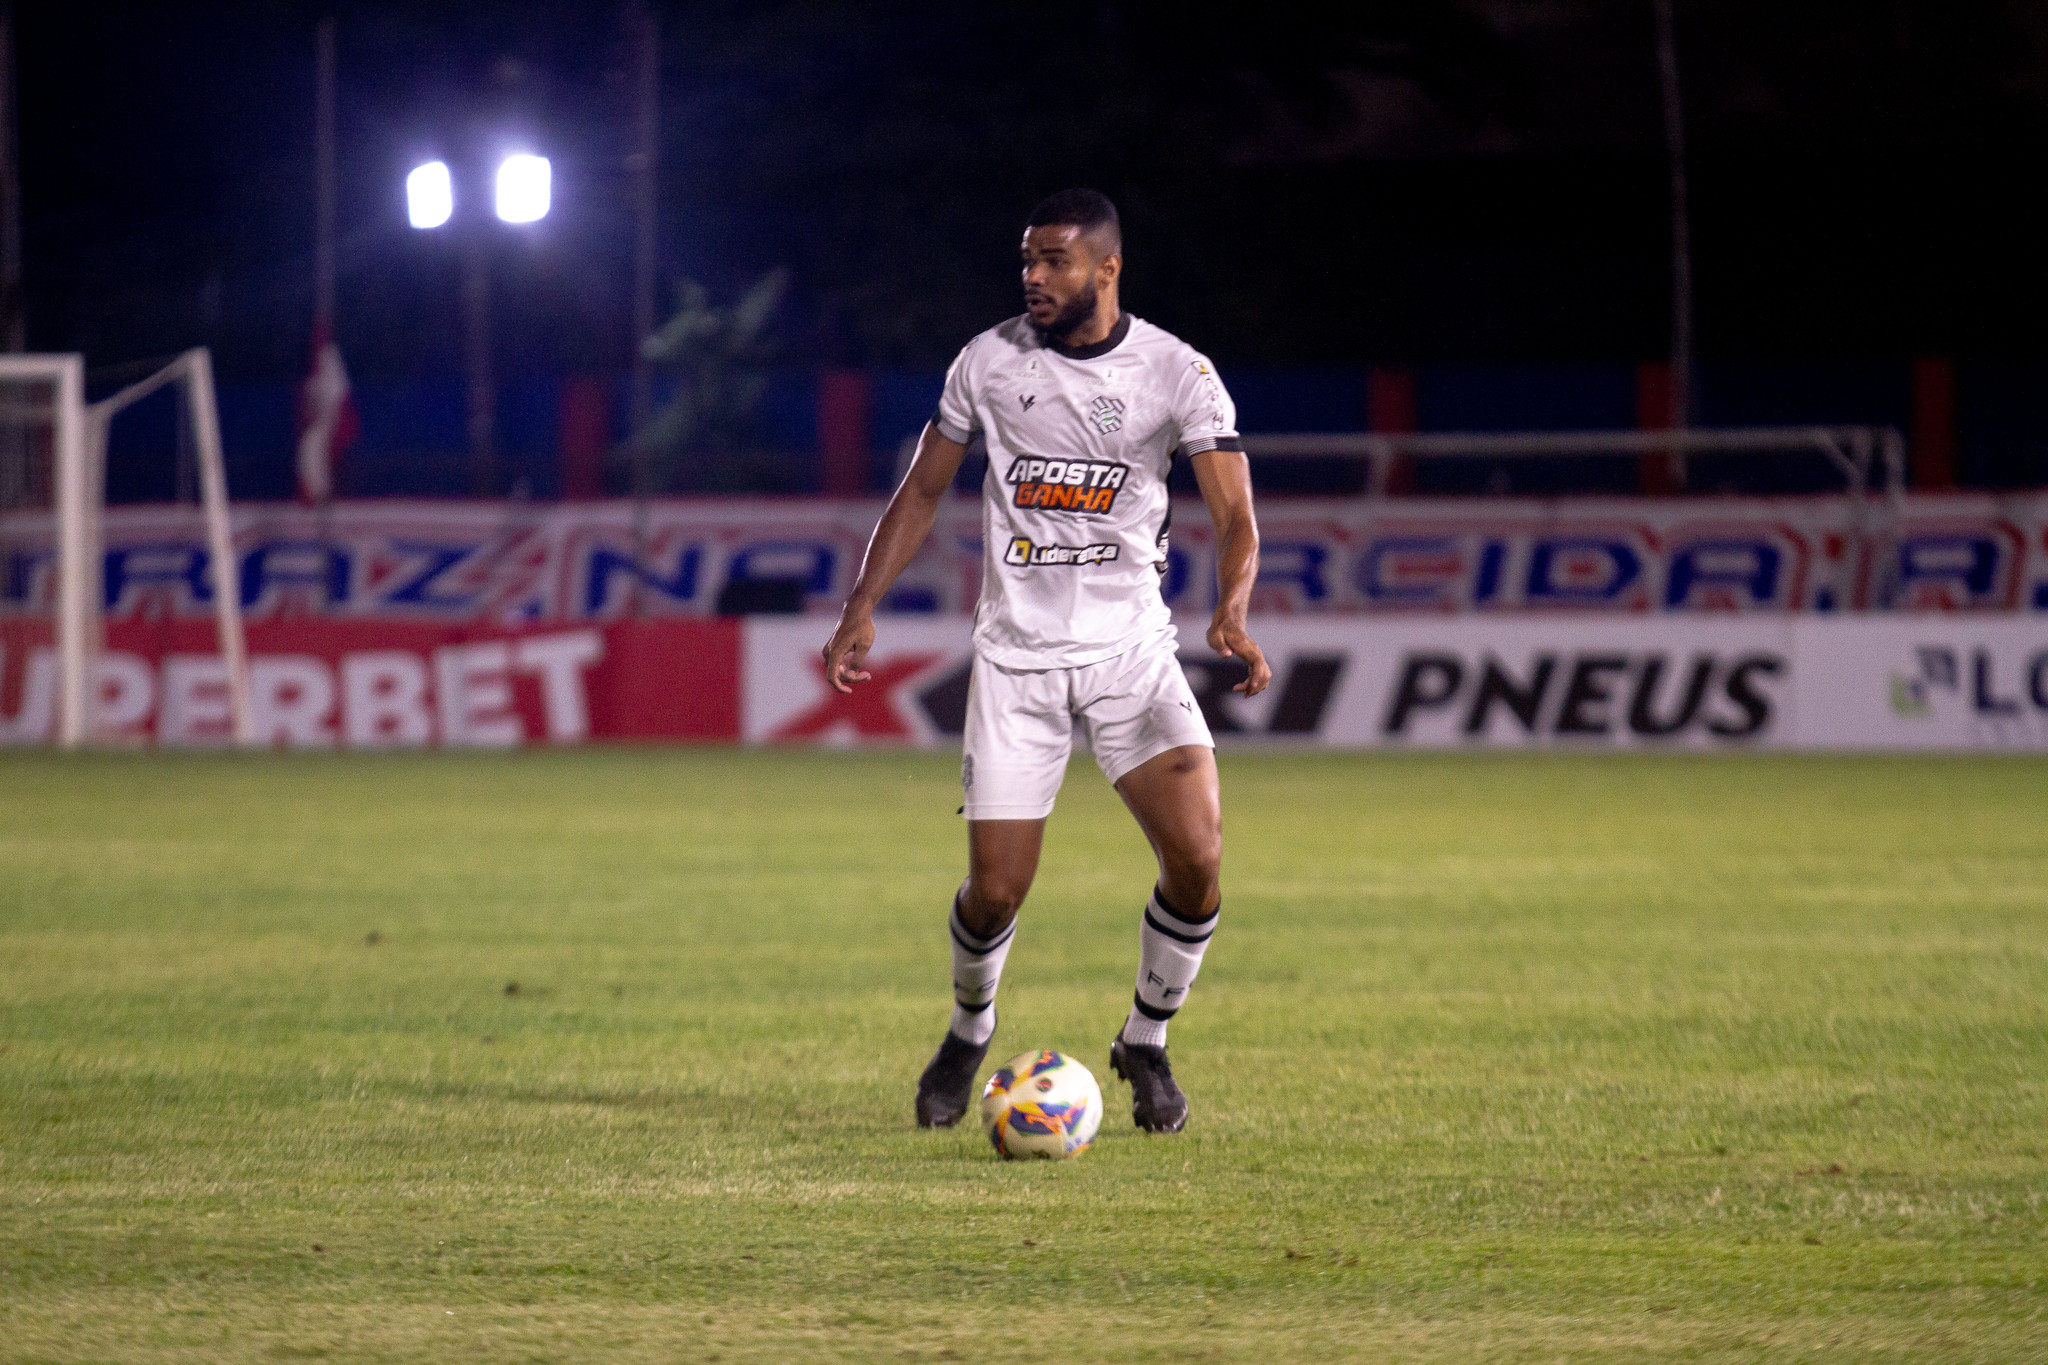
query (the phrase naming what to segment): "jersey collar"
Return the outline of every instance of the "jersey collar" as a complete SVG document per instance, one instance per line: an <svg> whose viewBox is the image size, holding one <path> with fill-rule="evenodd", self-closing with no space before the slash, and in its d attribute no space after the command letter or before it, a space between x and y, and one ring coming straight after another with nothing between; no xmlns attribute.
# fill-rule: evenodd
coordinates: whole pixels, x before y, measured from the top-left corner
<svg viewBox="0 0 2048 1365"><path fill-rule="evenodd" d="M1130 329L1131 317L1128 313L1120 313L1119 318L1105 338L1098 342L1078 347L1069 347L1052 340L1045 341L1046 347L1060 356L1075 360L1089 360L1108 354L1124 341Z"/></svg>

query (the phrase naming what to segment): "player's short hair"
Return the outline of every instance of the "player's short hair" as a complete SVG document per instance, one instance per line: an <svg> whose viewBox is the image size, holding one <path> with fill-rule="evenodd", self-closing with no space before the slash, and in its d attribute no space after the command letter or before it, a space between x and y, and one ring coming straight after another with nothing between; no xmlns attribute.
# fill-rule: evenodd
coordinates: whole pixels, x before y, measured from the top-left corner
<svg viewBox="0 0 2048 1365"><path fill-rule="evenodd" d="M1079 228L1083 235L1094 237L1104 244L1103 256L1121 252L1120 219L1116 207L1108 197L1092 189L1073 187L1048 196L1033 209L1027 221L1027 228L1068 224Z"/></svg>

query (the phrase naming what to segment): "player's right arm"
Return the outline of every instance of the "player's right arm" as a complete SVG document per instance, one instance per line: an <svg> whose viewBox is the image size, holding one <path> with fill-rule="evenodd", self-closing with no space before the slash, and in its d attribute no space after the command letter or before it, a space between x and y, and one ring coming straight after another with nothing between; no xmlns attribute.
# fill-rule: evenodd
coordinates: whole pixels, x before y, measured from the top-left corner
<svg viewBox="0 0 2048 1365"><path fill-rule="evenodd" d="M827 681L837 692L850 693L852 684L870 679L863 664L874 640L873 612L885 593L916 554L935 524L937 509L950 488L965 455L966 446L943 435L933 423L926 424L910 467L889 503L869 542L861 570L824 654Z"/></svg>

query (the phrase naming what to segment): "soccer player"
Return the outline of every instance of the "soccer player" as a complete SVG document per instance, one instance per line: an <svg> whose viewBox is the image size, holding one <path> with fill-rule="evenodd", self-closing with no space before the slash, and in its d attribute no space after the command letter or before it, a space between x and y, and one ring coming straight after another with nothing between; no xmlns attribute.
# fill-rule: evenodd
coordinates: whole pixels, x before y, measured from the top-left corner
<svg viewBox="0 0 2048 1365"><path fill-rule="evenodd" d="M1249 475L1232 403L1208 359L1165 331L1120 310L1118 289L1123 261L1118 213L1105 195L1079 188L1052 195L1031 213L1021 246L1025 313L972 338L950 367L937 413L923 430L914 460L881 519L824 658L828 683L843 693L866 680L875 606L923 543L975 433L987 442L983 511L984 567L965 726L963 770L970 867L949 915L955 1005L948 1032L917 1084L918 1125L950 1127L964 1114L996 1024L993 1000L1069 755L1074 717L1083 723L1097 763L1136 818L1157 856L1159 878L1143 911L1134 1003L1111 1049L1111 1068L1132 1086L1134 1123L1147 1132L1181 1131L1189 1106L1167 1063L1166 1030L1193 983L1220 916L1221 801L1211 735L1176 657L1176 631L1161 595L1170 517L1167 477L1175 457L1189 459L1217 530L1219 601L1206 636L1211 649L1248 667L1236 690L1250 697L1267 687L1271 673L1245 622L1259 552Z"/></svg>

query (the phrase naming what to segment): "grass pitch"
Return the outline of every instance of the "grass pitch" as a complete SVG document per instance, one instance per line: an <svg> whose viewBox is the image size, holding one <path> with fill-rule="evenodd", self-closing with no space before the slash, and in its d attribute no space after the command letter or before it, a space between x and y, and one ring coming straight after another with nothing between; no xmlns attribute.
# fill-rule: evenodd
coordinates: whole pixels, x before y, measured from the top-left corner
<svg viewBox="0 0 2048 1365"><path fill-rule="evenodd" d="M1068 1164L1002 1165L978 1133L914 1131L910 1090L949 1008L943 913L963 860L953 759L927 755L599 751L483 757L0 756L0 1359L26 1361L1017 1359L2006 1360L2048 1357L2048 765L2036 760L1226 756L1226 919L1172 1045L1195 1117L1179 1139L1135 1134L1105 1055L1128 998L1150 861L1135 827L1085 762L1071 775L1004 985L998 1055L1039 1045L1075 1051L1104 1079L1112 1113L1093 1152Z"/></svg>

